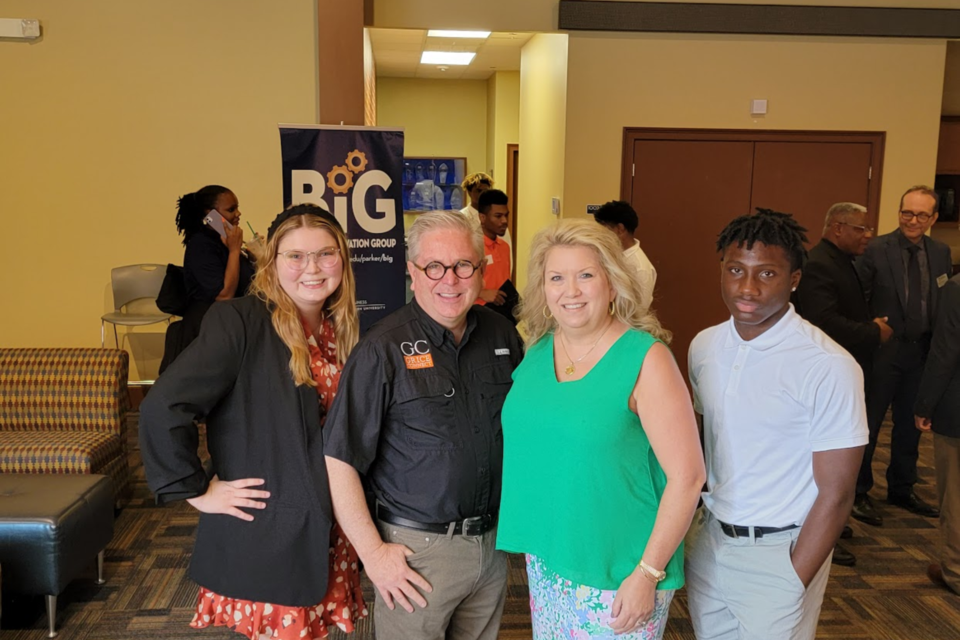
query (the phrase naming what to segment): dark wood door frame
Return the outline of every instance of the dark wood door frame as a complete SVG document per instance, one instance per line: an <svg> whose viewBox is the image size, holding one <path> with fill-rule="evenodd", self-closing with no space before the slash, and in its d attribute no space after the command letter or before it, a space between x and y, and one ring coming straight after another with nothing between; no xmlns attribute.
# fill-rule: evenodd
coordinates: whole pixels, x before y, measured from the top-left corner
<svg viewBox="0 0 960 640"><path fill-rule="evenodd" d="M872 144L868 196L868 201L862 204L867 207L871 226L876 227L879 214L885 136L884 132L755 130L717 129L681 129L625 127L623 135L621 181L621 200L633 202L634 164L634 142L642 140L777 142L796 142L867 143Z"/></svg>
<svg viewBox="0 0 960 640"><path fill-rule="evenodd" d="M510 214L508 225L512 240L511 273L512 282L516 284L517 236L518 191L519 151L519 144L507 144L507 165L506 169L507 179L507 194L510 205Z"/></svg>

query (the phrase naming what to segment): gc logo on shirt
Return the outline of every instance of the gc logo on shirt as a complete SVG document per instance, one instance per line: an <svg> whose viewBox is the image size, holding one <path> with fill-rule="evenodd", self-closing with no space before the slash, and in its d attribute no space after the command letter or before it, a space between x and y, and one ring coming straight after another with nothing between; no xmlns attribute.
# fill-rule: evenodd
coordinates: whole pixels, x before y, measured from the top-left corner
<svg viewBox="0 0 960 640"><path fill-rule="evenodd" d="M413 369L432 368L434 365L429 349L429 343L425 340L419 340L412 342L401 342L400 347L407 369Z"/></svg>

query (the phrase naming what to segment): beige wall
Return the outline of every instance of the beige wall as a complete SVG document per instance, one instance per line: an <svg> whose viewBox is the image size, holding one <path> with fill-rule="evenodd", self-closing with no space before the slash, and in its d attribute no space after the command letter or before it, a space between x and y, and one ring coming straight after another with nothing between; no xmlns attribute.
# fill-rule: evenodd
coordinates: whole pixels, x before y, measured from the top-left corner
<svg viewBox="0 0 960 640"><path fill-rule="evenodd" d="M908 185L934 181L945 51L945 41L734 37L720 36L644 36L573 34L570 38L565 160L565 215L584 215L587 203L600 203L619 195L623 127L651 127L887 131L879 227L882 232L894 228L899 195ZM748 110L752 98L769 99L769 114L754 120Z"/></svg>
<svg viewBox="0 0 960 640"><path fill-rule="evenodd" d="M495 87L492 91L488 88L488 95L492 96L492 113L488 105L488 121L493 121L492 130L488 132L488 162L498 188L505 191L507 187L507 144L519 144L520 71L499 71L492 75L488 81L488 87Z"/></svg>
<svg viewBox="0 0 960 640"><path fill-rule="evenodd" d="M182 249L174 227L176 197L211 182L235 189L245 218L262 231L282 205L278 122L316 123L317 108L315 0L290 0L280 3L172 0L168 2L4 0L3 16L39 18L45 35L36 43L0 41L0 78L4 79L0 108L0 210L6 242L0 260L6 306L0 337L2 346L99 346L99 317L113 306L108 282L111 267L139 262L182 262ZM163 345L156 341L144 347L145 369L153 368Z"/></svg>
<svg viewBox="0 0 960 640"><path fill-rule="evenodd" d="M405 156L467 157L467 172L486 170L487 164L487 81L454 81L380 77L377 81L378 125L385 127L403 127L405 131Z"/></svg>
<svg viewBox="0 0 960 640"><path fill-rule="evenodd" d="M496 170L495 164L496 148L496 115L497 87L496 72L487 79L487 148L486 152L487 160L487 165L484 171L489 174L493 175Z"/></svg>
<svg viewBox="0 0 960 640"><path fill-rule="evenodd" d="M525 285L530 242L536 231L556 220L551 212L551 197L563 197L564 175L565 130L568 117L566 105L568 97L567 60L568 36L556 34L540 34L533 37L522 49L520 80L520 105L519 120L520 168L519 215L517 219L517 278L520 289Z"/></svg>

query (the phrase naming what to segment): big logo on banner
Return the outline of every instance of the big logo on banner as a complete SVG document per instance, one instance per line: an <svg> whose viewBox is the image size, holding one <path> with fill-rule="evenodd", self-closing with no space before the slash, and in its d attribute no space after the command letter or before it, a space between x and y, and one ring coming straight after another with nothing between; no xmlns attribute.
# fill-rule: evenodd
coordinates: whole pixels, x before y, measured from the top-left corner
<svg viewBox="0 0 960 640"><path fill-rule="evenodd" d="M377 320L402 306L405 301L405 262L402 221L397 214L400 208L403 147L403 131L358 127L281 127L283 164L284 204L313 203L333 214L347 233L351 254L351 260L357 283L357 303L363 332Z"/></svg>

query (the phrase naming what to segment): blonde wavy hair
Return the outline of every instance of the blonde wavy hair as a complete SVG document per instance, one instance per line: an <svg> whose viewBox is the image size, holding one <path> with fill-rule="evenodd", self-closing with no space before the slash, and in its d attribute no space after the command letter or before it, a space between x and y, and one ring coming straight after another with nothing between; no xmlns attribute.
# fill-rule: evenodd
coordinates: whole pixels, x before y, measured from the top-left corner
<svg viewBox="0 0 960 640"><path fill-rule="evenodd" d="M466 177L461 184L461 187L467 192L481 185L485 185L491 189L494 185L493 178L484 172L475 172Z"/></svg>
<svg viewBox="0 0 960 640"><path fill-rule="evenodd" d="M672 334L662 326L654 313L641 307L641 293L633 268L625 261L621 243L612 231L593 221L574 219L566 219L553 224L538 232L533 239L528 267L527 284L516 316L524 326L528 345L535 344L547 334L555 332L558 326L555 317L545 315L548 309L544 292L546 259L550 250L557 247L586 247L594 251L609 283L614 290L614 317L631 327L647 332L666 343L670 342Z"/></svg>
<svg viewBox="0 0 960 640"><path fill-rule="evenodd" d="M324 217L307 213L290 217L282 222L267 242L263 257L258 261L257 270L249 291L267 304L271 311L273 327L283 342L292 351L289 366L294 382L298 385L316 386L310 367L310 354L299 311L293 301L280 284L277 273L277 250L284 237L294 230L302 228L324 230L335 238L343 265L341 282L336 291L328 297L323 306L324 317L329 318L334 328L338 363L342 366L359 338L359 325L356 304L356 288L346 237L338 225L332 223ZM318 211L328 215L317 206Z"/></svg>

